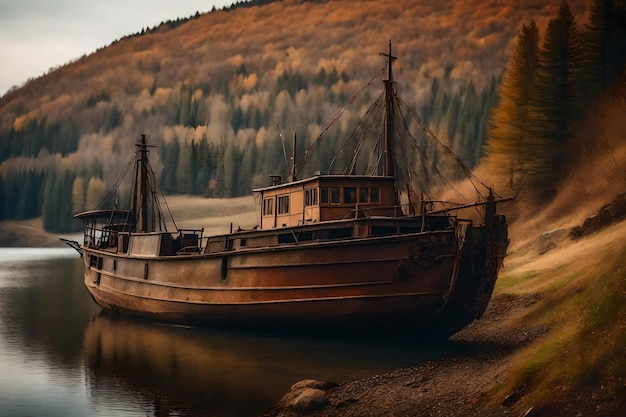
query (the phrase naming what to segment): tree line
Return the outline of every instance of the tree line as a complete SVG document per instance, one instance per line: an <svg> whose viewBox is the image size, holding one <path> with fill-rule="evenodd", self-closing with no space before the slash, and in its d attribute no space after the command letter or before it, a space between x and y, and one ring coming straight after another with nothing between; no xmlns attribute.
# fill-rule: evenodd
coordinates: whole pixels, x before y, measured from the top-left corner
<svg viewBox="0 0 626 417"><path fill-rule="evenodd" d="M576 163L586 145L576 135L577 126L585 112L591 110L599 96L618 81L626 83L626 6L624 0L594 0L590 9L589 20L581 31L571 13L567 3L563 2L556 17L549 21L542 43L537 25L532 21L523 25L499 90L500 100L490 119L485 161L490 170L507 182L511 189L526 187L538 198L548 198L553 195L559 182Z"/></svg>
<svg viewBox="0 0 626 417"><path fill-rule="evenodd" d="M146 53L136 63L118 74L123 82L105 87L97 85L69 98L73 115L65 119L41 117L23 118L26 122L0 126L0 202L0 220L21 219L42 216L47 229L56 233L78 227L71 215L78 211L95 208L105 190L113 187L122 164L129 158L140 126L149 135L151 144L157 147L152 156L157 167L160 185L166 194L190 194L211 197L231 197L249 194L251 188L268 185L268 174L287 175L292 134L297 130L298 154L302 154L320 132L324 125L349 98L363 78L359 68L349 71L324 64L319 67L278 66L275 77L257 61L244 59L215 63L215 70L203 78L188 77L175 86L168 86L166 77L141 75L133 70L168 71L167 67ZM455 76L455 65L448 65L443 72L406 69L399 86L403 97L435 132L471 167L477 166L486 150L497 170L506 165L506 177L518 184L521 166L508 161L523 154L517 151L499 152L496 131L497 110L507 104L506 79L492 78L491 83ZM329 134L318 150L320 154L311 172L325 169L342 139L349 135L361 108L345 114L348 121ZM536 110L548 127L548 110ZM437 161L436 149L428 149L430 160ZM608 80L596 83L599 92L608 84ZM537 160L524 169L540 167ZM493 107L497 102L498 107L491 117Z"/></svg>

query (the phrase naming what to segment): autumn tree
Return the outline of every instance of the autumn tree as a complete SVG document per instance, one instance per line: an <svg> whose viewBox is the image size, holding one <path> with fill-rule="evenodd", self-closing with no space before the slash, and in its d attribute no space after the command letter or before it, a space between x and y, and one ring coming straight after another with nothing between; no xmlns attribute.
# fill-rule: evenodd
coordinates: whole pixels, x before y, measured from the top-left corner
<svg viewBox="0 0 626 417"><path fill-rule="evenodd" d="M527 147L533 121L530 116L529 109L538 66L539 42L539 32L535 22L531 21L528 25L523 25L518 37L516 45L499 89L500 101L494 109L490 118L487 143L485 148L486 156L486 162L492 171L503 178L508 178L510 187L514 188L519 186L525 176L529 166L528 162L531 158Z"/></svg>
<svg viewBox="0 0 626 417"><path fill-rule="evenodd" d="M83 211L85 207L85 179L81 176L77 176L74 180L72 187L72 212L77 213Z"/></svg>
<svg viewBox="0 0 626 417"><path fill-rule="evenodd" d="M85 208L88 210L93 210L98 208L106 193L106 188L105 184L103 180L97 177L93 177L89 180L85 197Z"/></svg>

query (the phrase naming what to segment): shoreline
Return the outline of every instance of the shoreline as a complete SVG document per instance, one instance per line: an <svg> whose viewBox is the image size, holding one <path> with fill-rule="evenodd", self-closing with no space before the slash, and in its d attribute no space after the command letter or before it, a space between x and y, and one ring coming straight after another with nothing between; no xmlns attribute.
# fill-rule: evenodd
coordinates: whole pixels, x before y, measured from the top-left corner
<svg viewBox="0 0 626 417"><path fill-rule="evenodd" d="M489 395L489 391L493 384L501 381L509 369L509 363L512 355L548 331L543 325L522 328L510 328L507 322L527 312L539 299L535 296L515 296L507 294L494 295L484 316L456 334L448 341L459 347L464 353L433 360L363 379L329 384L330 388L324 390L323 403L298 406L294 401L294 394L286 394L264 417L293 417L302 415L326 417L337 416L348 417L390 415L451 416L503 415L517 410L513 401L503 406L504 397L499 400Z"/></svg>
<svg viewBox="0 0 626 417"><path fill-rule="evenodd" d="M607 301L626 290L626 269L622 266L626 252L626 220L617 220L609 226L582 238L571 238L567 230L549 232L518 248L507 257L493 296L484 316L451 337L450 342L463 348L465 352L358 380L344 381L298 381L263 417L313 416L317 417L412 416L499 417L509 415L517 417L588 416L616 417L626 415L626 369L623 364L626 326L626 309L621 303L607 308ZM608 308L615 308L606 321L597 321L597 314Z"/></svg>

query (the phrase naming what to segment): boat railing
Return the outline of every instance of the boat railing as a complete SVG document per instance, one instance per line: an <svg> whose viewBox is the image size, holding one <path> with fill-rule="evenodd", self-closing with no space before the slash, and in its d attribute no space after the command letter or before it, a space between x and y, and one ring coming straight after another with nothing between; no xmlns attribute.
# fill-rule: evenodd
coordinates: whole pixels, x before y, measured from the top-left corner
<svg viewBox="0 0 626 417"><path fill-rule="evenodd" d="M105 225L91 224L87 224L84 228L84 245L93 248L104 249L116 246L117 242L117 235L118 229L110 228Z"/></svg>
<svg viewBox="0 0 626 417"><path fill-rule="evenodd" d="M436 213L440 215L447 209L443 208L442 210L434 210L434 203L439 203L436 201L426 201L418 203L411 203L399 204L392 206L380 206L362 205L356 204L356 207L349 212L343 219L356 218L367 218L377 216L412 217L422 217Z"/></svg>
<svg viewBox="0 0 626 417"><path fill-rule="evenodd" d="M177 246L179 247L176 254L184 254L199 253L203 251L205 246L207 242L207 238L203 238L204 228L199 229L178 229L178 235L176 239L178 242Z"/></svg>
<svg viewBox="0 0 626 417"><path fill-rule="evenodd" d="M363 206L357 203L354 209L350 210L343 219L358 218L368 218L376 216L395 216L399 217L402 216L402 210L400 206L369 206L371 205Z"/></svg>

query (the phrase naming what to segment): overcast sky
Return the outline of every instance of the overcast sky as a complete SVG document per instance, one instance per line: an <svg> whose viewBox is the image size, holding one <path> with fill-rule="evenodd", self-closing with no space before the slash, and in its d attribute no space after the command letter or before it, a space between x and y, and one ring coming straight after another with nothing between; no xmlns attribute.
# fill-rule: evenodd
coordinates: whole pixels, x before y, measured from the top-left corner
<svg viewBox="0 0 626 417"><path fill-rule="evenodd" d="M218 8L232 4L236 0L0 0L0 96L14 85L21 86L27 79L41 76L51 68L62 65L83 55L88 54L124 36L138 32L143 28L156 26L163 21L187 17L195 14L210 11L214 6Z"/></svg>

